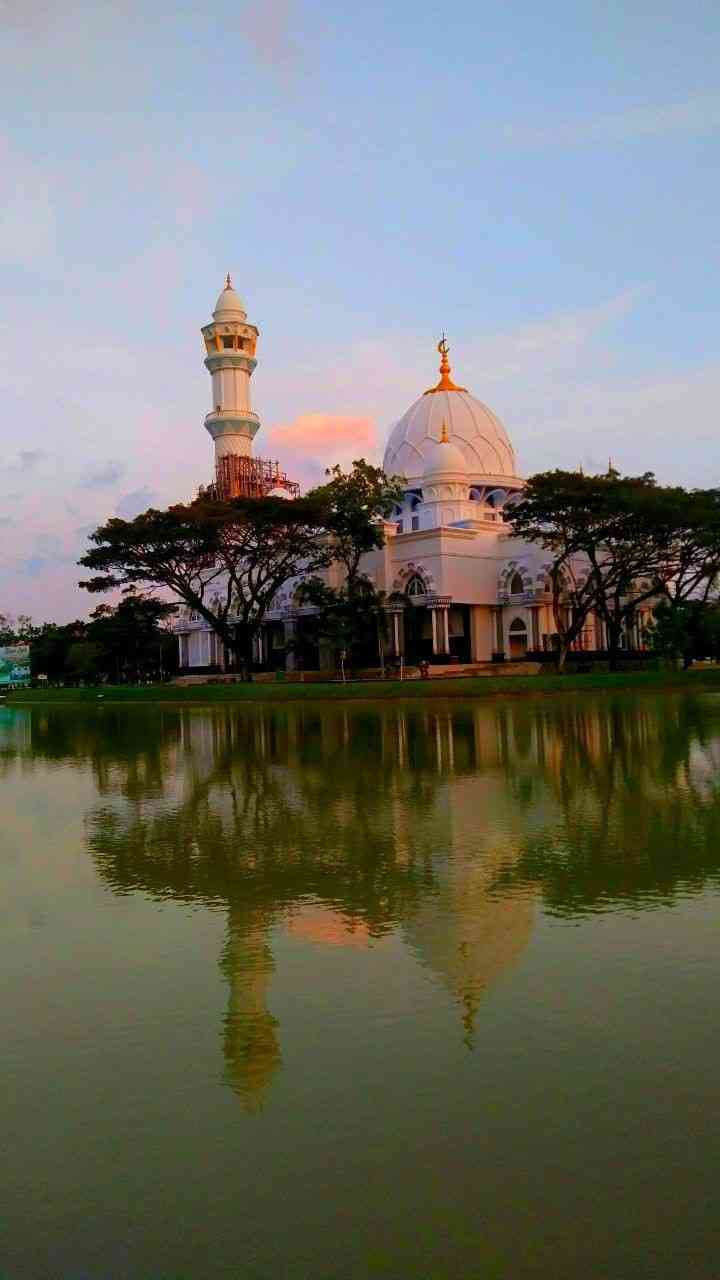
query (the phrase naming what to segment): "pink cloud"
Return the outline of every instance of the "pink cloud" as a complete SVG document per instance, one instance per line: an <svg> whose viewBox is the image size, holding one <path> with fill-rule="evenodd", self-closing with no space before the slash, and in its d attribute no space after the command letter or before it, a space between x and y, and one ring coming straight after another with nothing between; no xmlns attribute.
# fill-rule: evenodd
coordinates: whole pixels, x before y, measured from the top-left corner
<svg viewBox="0 0 720 1280"><path fill-rule="evenodd" d="M290 448L328 466L342 458L358 457L366 453L374 453L378 446L377 429L373 419L363 416L339 415L316 413L299 415L292 423L274 425L267 431L265 437L268 445L275 449Z"/></svg>
<svg viewBox="0 0 720 1280"><path fill-rule="evenodd" d="M310 413L299 415L293 422L277 424L263 431L255 441L255 453L259 456L277 459L291 477L299 482L304 489L323 482L325 469L337 463L347 468L356 458L365 457L370 461L376 461L379 453L378 433L374 421L366 416Z"/></svg>

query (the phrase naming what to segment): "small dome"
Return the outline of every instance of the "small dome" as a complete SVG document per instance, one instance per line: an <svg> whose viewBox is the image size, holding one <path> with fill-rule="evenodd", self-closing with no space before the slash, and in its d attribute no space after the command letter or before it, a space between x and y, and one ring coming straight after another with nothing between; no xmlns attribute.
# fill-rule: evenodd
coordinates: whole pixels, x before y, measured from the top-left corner
<svg viewBox="0 0 720 1280"><path fill-rule="evenodd" d="M233 288L229 274L227 275L225 287L218 298L213 314L215 321L232 320L246 320L246 312L242 300Z"/></svg>
<svg viewBox="0 0 720 1280"><path fill-rule="evenodd" d="M277 486L268 492L267 497L278 498L286 500L292 500L292 494L285 488L281 486Z"/></svg>
<svg viewBox="0 0 720 1280"><path fill-rule="evenodd" d="M429 444L424 451L424 462L423 479L449 474L466 476L468 469L466 458L458 446L450 441L444 432L444 438Z"/></svg>

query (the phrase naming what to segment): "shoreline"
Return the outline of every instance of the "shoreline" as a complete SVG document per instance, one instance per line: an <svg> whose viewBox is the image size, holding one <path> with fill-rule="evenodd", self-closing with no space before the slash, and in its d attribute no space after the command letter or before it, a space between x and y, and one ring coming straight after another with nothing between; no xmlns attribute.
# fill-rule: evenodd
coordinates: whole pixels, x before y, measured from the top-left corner
<svg viewBox="0 0 720 1280"><path fill-rule="evenodd" d="M261 703L390 701L399 700L475 700L485 698L554 695L563 693L629 691L686 691L696 688L720 690L720 667L698 667L688 671L660 671L549 676L476 677L403 681L351 682L346 685L325 683L231 684L180 686L118 686L69 689L17 690L0 701L0 706L105 705L200 705Z"/></svg>

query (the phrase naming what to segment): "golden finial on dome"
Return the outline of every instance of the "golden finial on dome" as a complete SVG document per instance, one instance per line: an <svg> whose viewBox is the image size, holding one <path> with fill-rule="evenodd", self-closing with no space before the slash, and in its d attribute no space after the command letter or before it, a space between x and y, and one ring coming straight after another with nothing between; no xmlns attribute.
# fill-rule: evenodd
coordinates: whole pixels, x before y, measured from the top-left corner
<svg viewBox="0 0 720 1280"><path fill-rule="evenodd" d="M437 346L437 349L441 356L441 360L439 370L441 375L438 384L434 387L429 389L423 394L430 394L442 391L456 391L465 392L466 388L457 386L450 378L451 368L448 360L449 346L444 331L441 338Z"/></svg>
<svg viewBox="0 0 720 1280"><path fill-rule="evenodd" d="M225 290L229 290L233 288L229 271L226 276Z"/></svg>

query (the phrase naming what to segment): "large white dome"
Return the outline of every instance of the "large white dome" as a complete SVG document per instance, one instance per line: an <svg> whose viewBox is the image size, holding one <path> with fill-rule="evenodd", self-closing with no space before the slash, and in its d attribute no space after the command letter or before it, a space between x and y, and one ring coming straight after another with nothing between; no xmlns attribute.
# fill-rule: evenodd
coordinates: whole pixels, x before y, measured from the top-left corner
<svg viewBox="0 0 720 1280"><path fill-rule="evenodd" d="M391 430L384 455L383 468L388 476L397 475L404 477L408 484L420 487L429 454L446 433L448 441L462 454L469 484L506 483L509 479L518 482L515 454L503 424L488 407L451 381L447 353L447 344L443 341L438 345L442 357L440 381L436 387L425 393L413 404Z"/></svg>

